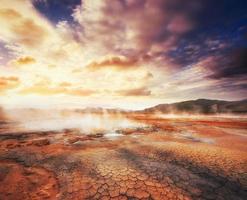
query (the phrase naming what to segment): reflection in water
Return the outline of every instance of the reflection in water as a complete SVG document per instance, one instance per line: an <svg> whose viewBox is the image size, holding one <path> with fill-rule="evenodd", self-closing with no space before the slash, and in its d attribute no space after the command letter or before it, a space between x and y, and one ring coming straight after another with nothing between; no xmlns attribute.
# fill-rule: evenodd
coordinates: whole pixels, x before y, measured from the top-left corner
<svg viewBox="0 0 247 200"><path fill-rule="evenodd" d="M117 130L129 128L135 129L141 127L145 127L146 125L132 120L127 118L124 114L118 113L82 113L70 111L71 112L65 112L59 111L53 112L35 111L23 112L24 111L14 114L10 112L8 114L9 118L13 120L18 123L18 129L22 131L60 131L66 129L75 129L84 134L90 134L101 133L106 134L107 137L115 137L121 135Z"/></svg>
<svg viewBox="0 0 247 200"><path fill-rule="evenodd" d="M124 117L95 114L84 114L80 116L77 116L59 117L48 119L39 119L28 121L22 122L22 126L26 129L35 131L40 130L50 130L73 129L79 129L81 132L86 133L90 133L102 131L102 132L131 127L136 127L140 126L140 124L136 122L130 120Z"/></svg>

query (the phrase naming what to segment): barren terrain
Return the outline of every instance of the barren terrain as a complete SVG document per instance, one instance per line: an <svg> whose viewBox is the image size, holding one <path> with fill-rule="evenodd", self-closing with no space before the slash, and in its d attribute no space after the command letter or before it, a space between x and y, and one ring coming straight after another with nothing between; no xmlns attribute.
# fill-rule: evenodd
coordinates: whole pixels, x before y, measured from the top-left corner
<svg viewBox="0 0 247 200"><path fill-rule="evenodd" d="M71 127L62 129L40 130L20 128L15 121L2 117L0 124L0 200L48 199L69 199L73 200L80 199L200 199L217 199L221 200L230 199L236 200L245 199L247 194L247 120L243 118L195 117L167 117L152 115L131 113L124 116L130 123L126 125L116 126L107 124L112 130L95 127L91 134L87 122L81 122L81 127L88 126L86 130ZM112 120L117 117L112 114L107 120ZM61 128L65 122L59 121ZM106 123L105 119L102 123Z"/></svg>

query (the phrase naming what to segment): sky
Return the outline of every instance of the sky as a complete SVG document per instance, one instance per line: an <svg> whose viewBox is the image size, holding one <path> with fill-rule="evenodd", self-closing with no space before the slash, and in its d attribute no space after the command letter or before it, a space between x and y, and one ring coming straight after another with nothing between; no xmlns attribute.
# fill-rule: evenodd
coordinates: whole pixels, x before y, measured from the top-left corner
<svg viewBox="0 0 247 200"><path fill-rule="evenodd" d="M231 100L247 99L247 0L107 0L0 0L0 105L14 107L99 107L133 109L140 109L163 103L167 103L200 98Z"/></svg>

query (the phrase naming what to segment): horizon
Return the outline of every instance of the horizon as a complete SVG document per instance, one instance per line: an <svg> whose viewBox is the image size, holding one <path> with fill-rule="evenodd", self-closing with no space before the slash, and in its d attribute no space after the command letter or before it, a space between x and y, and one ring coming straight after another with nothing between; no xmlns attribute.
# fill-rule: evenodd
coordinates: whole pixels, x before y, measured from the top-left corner
<svg viewBox="0 0 247 200"><path fill-rule="evenodd" d="M74 106L70 104L70 106L60 105L55 105L57 106L44 104L41 106L24 106L24 105L17 107L19 106L7 105L1 105L0 103L0 108L7 109L5 110L9 110L16 109L14 110L28 109L47 110L76 110L97 109L110 110L129 111L141 111L147 109L156 107L160 105L169 105L186 102L191 101L205 100L210 101L216 101L235 102L239 102L246 101L247 99L233 100L234 101L229 100L217 99L212 99L201 98L197 99L193 99L178 101L174 102L164 103L155 104L150 106L144 107L137 109L126 108L120 107L109 106L91 105L93 106L88 105L84 105L78 106L80 105L74 105Z"/></svg>

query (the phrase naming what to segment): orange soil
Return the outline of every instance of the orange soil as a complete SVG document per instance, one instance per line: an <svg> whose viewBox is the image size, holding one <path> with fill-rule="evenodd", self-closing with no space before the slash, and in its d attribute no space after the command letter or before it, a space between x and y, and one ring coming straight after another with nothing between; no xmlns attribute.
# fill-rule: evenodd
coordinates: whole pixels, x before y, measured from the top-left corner
<svg viewBox="0 0 247 200"><path fill-rule="evenodd" d="M107 139L102 135L86 136L76 131L28 133L11 133L1 132L0 137L0 199L113 199L235 199L245 199L247 186L247 121L235 119L200 120L192 119L163 119L147 116L128 115L129 118L144 122L154 128L141 130L130 129L121 131L126 135L113 139Z"/></svg>

